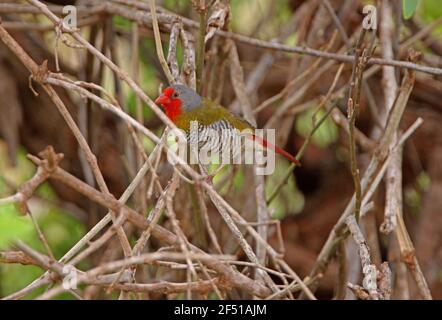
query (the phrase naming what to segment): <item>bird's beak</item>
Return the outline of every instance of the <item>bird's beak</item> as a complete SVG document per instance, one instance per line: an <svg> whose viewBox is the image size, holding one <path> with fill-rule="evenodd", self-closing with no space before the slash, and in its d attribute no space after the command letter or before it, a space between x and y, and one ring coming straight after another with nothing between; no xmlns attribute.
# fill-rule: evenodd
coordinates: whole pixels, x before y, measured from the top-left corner
<svg viewBox="0 0 442 320"><path fill-rule="evenodd" d="M159 105L163 105L163 106L167 105L171 103L171 101L170 97L164 94L161 94L155 101L156 104Z"/></svg>

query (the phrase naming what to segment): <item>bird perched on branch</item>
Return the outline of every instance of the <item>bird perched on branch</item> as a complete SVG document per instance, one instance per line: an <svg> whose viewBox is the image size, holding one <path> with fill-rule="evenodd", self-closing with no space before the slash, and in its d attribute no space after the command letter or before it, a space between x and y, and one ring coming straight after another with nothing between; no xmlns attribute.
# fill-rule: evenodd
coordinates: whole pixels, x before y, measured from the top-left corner
<svg viewBox="0 0 442 320"><path fill-rule="evenodd" d="M203 98L196 92L192 89L184 85L176 84L164 89L160 95L154 102L163 107L167 116L177 127L185 132L189 143L197 143L200 147L208 142L213 144L210 146L215 149L218 148L222 149L234 135L240 135L246 131L246 138L257 142L263 147L283 156L293 163L299 165L300 163L296 158L284 150L274 145L258 135L254 134L254 127L247 121L235 115L223 107L208 99ZM198 127L198 135L191 135L191 122L196 120ZM214 132L218 133L220 139L210 141L209 135Z"/></svg>

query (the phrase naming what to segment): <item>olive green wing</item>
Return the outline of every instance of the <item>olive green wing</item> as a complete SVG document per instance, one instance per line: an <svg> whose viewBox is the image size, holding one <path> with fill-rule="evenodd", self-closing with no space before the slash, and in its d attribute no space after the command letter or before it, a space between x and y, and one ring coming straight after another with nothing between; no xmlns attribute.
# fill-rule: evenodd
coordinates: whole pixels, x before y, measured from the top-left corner
<svg viewBox="0 0 442 320"><path fill-rule="evenodd" d="M201 106L185 113L184 113L177 118L176 124L178 128L182 129L187 132L190 130L190 121L197 121L200 125L208 126L222 120L227 121L233 126L237 129L241 131L245 129L253 129L253 126L245 120L235 115L225 108L216 104L212 101L207 99L203 99Z"/></svg>

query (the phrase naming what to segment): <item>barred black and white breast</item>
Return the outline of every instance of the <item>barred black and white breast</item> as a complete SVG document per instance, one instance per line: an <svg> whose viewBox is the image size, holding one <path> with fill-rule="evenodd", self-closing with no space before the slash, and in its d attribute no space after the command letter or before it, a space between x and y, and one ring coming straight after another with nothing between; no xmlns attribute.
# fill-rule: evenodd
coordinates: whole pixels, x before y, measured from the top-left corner
<svg viewBox="0 0 442 320"><path fill-rule="evenodd" d="M216 121L208 125L204 125L200 123L196 122L190 125L190 129L187 133L187 139L190 146L200 151L210 152L211 156L217 154L225 159L231 159L241 151L242 141L242 137L239 130L234 127L227 121L223 119L223 120Z"/></svg>

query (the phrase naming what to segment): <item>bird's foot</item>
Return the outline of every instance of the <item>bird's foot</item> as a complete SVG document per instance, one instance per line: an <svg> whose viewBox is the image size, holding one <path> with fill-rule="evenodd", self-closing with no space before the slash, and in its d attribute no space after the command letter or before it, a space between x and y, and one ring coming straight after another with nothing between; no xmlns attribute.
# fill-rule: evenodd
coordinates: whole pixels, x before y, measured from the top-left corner
<svg viewBox="0 0 442 320"><path fill-rule="evenodd" d="M208 174L204 176L203 175L202 180L209 184L213 184L213 180L214 176L213 174Z"/></svg>

